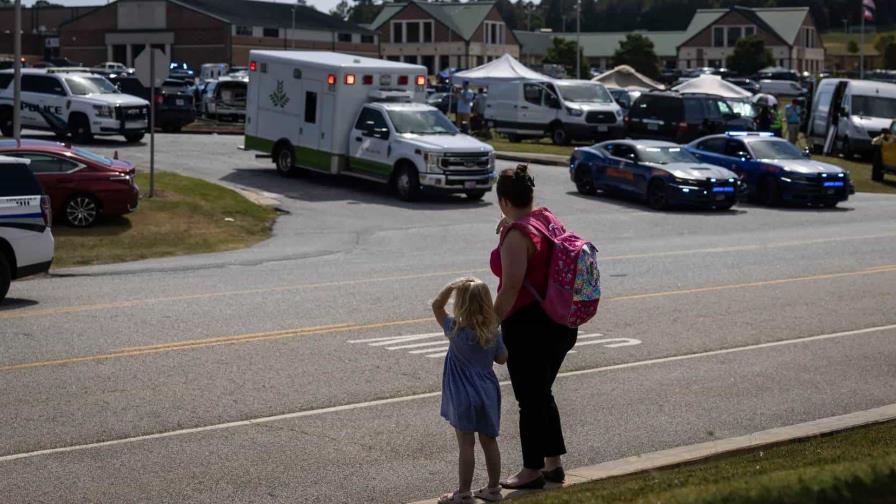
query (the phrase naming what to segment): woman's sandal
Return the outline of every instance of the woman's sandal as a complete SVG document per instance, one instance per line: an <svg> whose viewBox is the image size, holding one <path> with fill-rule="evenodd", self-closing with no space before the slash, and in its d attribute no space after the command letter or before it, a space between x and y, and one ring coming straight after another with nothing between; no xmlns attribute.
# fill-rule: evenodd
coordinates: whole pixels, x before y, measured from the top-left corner
<svg viewBox="0 0 896 504"><path fill-rule="evenodd" d="M494 488L490 487L484 487L480 489L475 492L474 496L485 501L492 502L496 502L502 500L503 497L501 491L501 487L499 486Z"/></svg>
<svg viewBox="0 0 896 504"><path fill-rule="evenodd" d="M438 500L438 504L472 504L475 502L471 493L467 492L462 493L458 491L454 491L456 492L443 494Z"/></svg>

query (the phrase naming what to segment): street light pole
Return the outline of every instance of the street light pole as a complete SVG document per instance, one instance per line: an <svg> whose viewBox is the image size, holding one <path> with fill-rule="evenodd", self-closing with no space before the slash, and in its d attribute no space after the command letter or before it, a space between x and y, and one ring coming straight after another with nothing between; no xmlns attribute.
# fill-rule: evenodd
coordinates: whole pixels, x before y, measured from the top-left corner
<svg viewBox="0 0 896 504"><path fill-rule="evenodd" d="M576 78L581 80L581 57L580 34L581 3L581 0L577 0L576 9L576 34L577 32L576 41Z"/></svg>
<svg viewBox="0 0 896 504"><path fill-rule="evenodd" d="M21 147L21 119L20 115L21 109L21 77L22 59L21 36L21 0L15 0L14 27L14 85L13 108L13 129L17 147Z"/></svg>

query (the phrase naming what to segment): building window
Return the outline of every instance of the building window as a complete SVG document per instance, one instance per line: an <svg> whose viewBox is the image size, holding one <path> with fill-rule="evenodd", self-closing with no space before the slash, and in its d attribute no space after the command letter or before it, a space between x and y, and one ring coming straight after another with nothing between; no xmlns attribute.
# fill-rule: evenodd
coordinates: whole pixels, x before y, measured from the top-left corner
<svg viewBox="0 0 896 504"><path fill-rule="evenodd" d="M741 39L742 33L742 28L738 26L736 27L727 27L727 34L726 47L735 47L737 40Z"/></svg>
<svg viewBox="0 0 896 504"><path fill-rule="evenodd" d="M263 28L263 37L278 38L279 38L279 29L277 28L270 28L267 27Z"/></svg>
<svg viewBox="0 0 896 504"><path fill-rule="evenodd" d="M253 31L251 26L241 25L237 25L235 28L235 34L239 36L253 36Z"/></svg>
<svg viewBox="0 0 896 504"><path fill-rule="evenodd" d="M411 21L393 21L392 24L393 43L429 43L433 42L433 21L429 20L415 20Z"/></svg>
<svg viewBox="0 0 896 504"><path fill-rule="evenodd" d="M504 45L504 27L503 23L493 22L486 21L483 26L483 35L485 44L498 45Z"/></svg>
<svg viewBox="0 0 896 504"><path fill-rule="evenodd" d="M712 44L713 47L724 47L724 35L725 31L723 27L713 27Z"/></svg>
<svg viewBox="0 0 896 504"><path fill-rule="evenodd" d="M367 44L371 44L374 43L374 39L373 35L361 35L361 43Z"/></svg>
<svg viewBox="0 0 896 504"><path fill-rule="evenodd" d="M348 42L348 43L352 42L352 34L350 33L338 33L338 34L337 38L338 42Z"/></svg>

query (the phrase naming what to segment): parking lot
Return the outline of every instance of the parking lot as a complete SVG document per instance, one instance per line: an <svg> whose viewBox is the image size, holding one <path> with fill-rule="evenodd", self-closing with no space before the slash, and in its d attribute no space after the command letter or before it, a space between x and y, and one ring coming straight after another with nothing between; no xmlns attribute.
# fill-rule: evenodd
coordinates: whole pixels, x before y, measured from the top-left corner
<svg viewBox="0 0 896 504"><path fill-rule="evenodd" d="M0 491L12 502L403 502L436 496L454 484L455 439L438 412L443 345L428 305L441 286L457 276L474 274L496 284L486 265L500 212L492 192L479 203L460 197L433 197L417 203L400 202L377 183L318 175L286 179L276 174L270 161L240 150L242 136L157 134L156 167L217 182L275 200L283 211L270 240L241 251L57 271L52 276L13 284L7 304L0 308L0 386L5 391L0 416ZM653 211L638 202L604 196L579 196L564 167L533 166L537 200L601 250L604 298L597 318L585 326L558 379L557 395L567 431L569 468L895 403L896 315L895 196L858 193L835 209L773 208L741 204L728 211ZM505 385L501 443L507 469L520 465L512 391ZM148 166L148 145L100 139L93 150Z"/></svg>

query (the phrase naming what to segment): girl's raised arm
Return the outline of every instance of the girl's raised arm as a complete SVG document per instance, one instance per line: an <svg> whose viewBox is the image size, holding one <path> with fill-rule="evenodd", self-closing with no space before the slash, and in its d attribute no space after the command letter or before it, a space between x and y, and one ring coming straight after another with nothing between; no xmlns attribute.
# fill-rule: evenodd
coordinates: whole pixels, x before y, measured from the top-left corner
<svg viewBox="0 0 896 504"><path fill-rule="evenodd" d="M444 323L448 316L448 314L445 308L450 297L455 288L453 283L444 287L442 290L432 302L432 307L433 313L441 329L444 328Z"/></svg>

